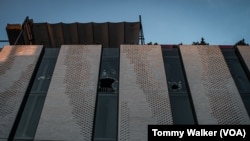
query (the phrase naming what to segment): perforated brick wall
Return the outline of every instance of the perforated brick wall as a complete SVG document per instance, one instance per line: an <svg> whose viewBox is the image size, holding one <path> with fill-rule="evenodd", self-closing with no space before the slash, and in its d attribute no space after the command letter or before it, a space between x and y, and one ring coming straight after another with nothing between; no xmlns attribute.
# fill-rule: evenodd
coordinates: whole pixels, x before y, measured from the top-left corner
<svg viewBox="0 0 250 141"><path fill-rule="evenodd" d="M119 141L136 140L147 140L147 125L152 124L172 124L172 116L170 106L168 91L166 82L166 78L162 56L161 47L156 45L154 46L150 46L126 45L122 45L120 49L120 72L119 95L119 123L118 139Z"/></svg>
<svg viewBox="0 0 250 141"><path fill-rule="evenodd" d="M238 91L233 79L228 68L224 58L218 46L181 46L180 48L183 61L192 97L197 118L199 124L249 124L249 118Z"/></svg>
<svg viewBox="0 0 250 141"><path fill-rule="evenodd" d="M79 140L90 141L92 136L96 95L97 86L100 62L101 49L101 45L62 45L60 51L50 85L45 102L40 121L37 130L35 137L35 140Z"/></svg>
<svg viewBox="0 0 250 141"><path fill-rule="evenodd" d="M9 135L21 104L23 98L25 94L31 78L36 64L40 55L43 46L5 46L0 53L0 139L7 139Z"/></svg>

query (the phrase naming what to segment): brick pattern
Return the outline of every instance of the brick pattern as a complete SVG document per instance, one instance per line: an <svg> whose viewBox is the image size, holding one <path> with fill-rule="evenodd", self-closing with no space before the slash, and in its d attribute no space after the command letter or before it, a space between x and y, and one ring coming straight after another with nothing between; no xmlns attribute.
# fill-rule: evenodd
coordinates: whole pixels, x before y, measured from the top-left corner
<svg viewBox="0 0 250 141"><path fill-rule="evenodd" d="M91 71L90 69L92 66L88 54L91 53L91 48L87 47L77 47L71 46L69 47L68 47L64 62L64 64L66 67L66 72L64 81L65 87L65 94L69 97L69 102L70 106L71 104L73 117L76 122L80 127L81 129L81 133L86 139L87 140L91 140L92 129L93 123L94 113L96 94L96 88L98 87L94 87L90 84L93 83L90 79L91 75L90 76Z"/></svg>
<svg viewBox="0 0 250 141"><path fill-rule="evenodd" d="M0 53L0 110L0 138L7 138L10 132L23 98L25 94L31 78L42 48L41 46L5 46Z"/></svg>
<svg viewBox="0 0 250 141"><path fill-rule="evenodd" d="M148 124L172 124L172 116L171 112L169 99L165 73L161 50L161 46L148 46L126 45L121 46L120 79L120 90L119 94L120 100L119 112L120 116L119 123L119 140L134 140L138 139L142 140L146 140L147 132L143 130L146 130Z"/></svg>
<svg viewBox="0 0 250 141"><path fill-rule="evenodd" d="M35 140L80 140L91 141L93 127L95 107L100 62L101 50L101 45L62 45L60 51L50 85L46 98L41 116L35 137Z"/></svg>
<svg viewBox="0 0 250 141"><path fill-rule="evenodd" d="M239 93L223 56L218 46L181 46L181 52L191 92L192 97L194 104L199 124L231 124L249 124L249 118L247 114Z"/></svg>

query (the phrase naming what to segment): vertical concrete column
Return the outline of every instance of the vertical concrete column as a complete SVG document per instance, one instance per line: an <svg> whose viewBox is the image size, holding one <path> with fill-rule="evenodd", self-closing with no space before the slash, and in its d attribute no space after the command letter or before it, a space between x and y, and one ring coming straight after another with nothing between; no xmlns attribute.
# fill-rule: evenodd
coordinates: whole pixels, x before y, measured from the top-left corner
<svg viewBox="0 0 250 141"><path fill-rule="evenodd" d="M249 71L250 71L250 46L237 46L237 48L241 56Z"/></svg>
<svg viewBox="0 0 250 141"><path fill-rule="evenodd" d="M190 89L193 102L197 118L199 124L249 124L249 118L236 86L222 54L218 46L199 46L180 46L181 55L186 73L188 82Z"/></svg>
<svg viewBox="0 0 250 141"><path fill-rule="evenodd" d="M23 98L25 94L27 89L35 67L39 57L42 50L42 46L30 46L5 46L0 53L0 140L7 140L13 125L19 109Z"/></svg>
<svg viewBox="0 0 250 141"><path fill-rule="evenodd" d="M147 140L147 126L151 124L172 124L172 115L170 107L169 97L168 90L161 49L161 46L155 45L150 46L146 45L121 45L120 52L120 67L119 98L119 102L118 139L119 141L136 140Z"/></svg>
<svg viewBox="0 0 250 141"><path fill-rule="evenodd" d="M35 140L79 140L90 141L92 136L96 96L97 92L98 77L99 71L101 51L101 45L62 45L60 51L55 68L50 85L44 105L40 120L35 137Z"/></svg>

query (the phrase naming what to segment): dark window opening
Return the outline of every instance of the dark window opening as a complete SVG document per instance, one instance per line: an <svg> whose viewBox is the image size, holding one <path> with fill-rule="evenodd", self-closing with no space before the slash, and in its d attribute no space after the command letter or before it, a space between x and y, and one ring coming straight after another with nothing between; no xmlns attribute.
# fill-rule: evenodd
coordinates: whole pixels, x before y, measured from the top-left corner
<svg viewBox="0 0 250 141"><path fill-rule="evenodd" d="M181 90L182 88L182 82L180 81L178 82L168 82L168 85L170 85L170 88L173 90Z"/></svg>
<svg viewBox="0 0 250 141"><path fill-rule="evenodd" d="M118 97L119 75L119 48L103 48L102 50L101 63L100 65L99 80L97 98L95 116L94 127L93 132L93 140L96 141L102 141L104 140L115 141L117 140L118 120Z"/></svg>
<svg viewBox="0 0 250 141"><path fill-rule="evenodd" d="M37 73L33 82L30 93L28 94L28 98L26 103L17 128L14 139L17 140L33 140L36 132L36 128L37 128L45 99L50 83L53 72L59 52L59 48L45 48L45 51L40 64L38 68Z"/></svg>
<svg viewBox="0 0 250 141"><path fill-rule="evenodd" d="M176 124L196 124L196 117L192 103L192 99L190 94L186 80L186 79L179 52L178 48L174 48L169 46L165 47L166 46L162 46L162 51L165 69L167 80L169 82L167 82L170 100L171 107L173 119L173 123Z"/></svg>
<svg viewBox="0 0 250 141"><path fill-rule="evenodd" d="M112 92L117 92L118 85L118 81L112 78L102 78L104 79L100 79L100 86L99 91L104 92L109 92L114 93Z"/></svg>
<svg viewBox="0 0 250 141"><path fill-rule="evenodd" d="M231 74L233 78L238 90L240 94L244 104L248 113L249 116L250 114L250 82L247 76L247 73L249 73L247 67L246 69L244 63L241 59L240 53L235 48L231 47L232 48L226 47L228 48L222 47L221 46L221 50L227 64Z"/></svg>

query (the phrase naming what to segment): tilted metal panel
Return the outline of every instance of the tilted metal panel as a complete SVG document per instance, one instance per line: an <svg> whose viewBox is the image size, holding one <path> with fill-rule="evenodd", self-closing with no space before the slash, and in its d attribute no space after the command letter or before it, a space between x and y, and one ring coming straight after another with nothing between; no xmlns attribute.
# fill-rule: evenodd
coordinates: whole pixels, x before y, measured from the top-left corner
<svg viewBox="0 0 250 141"><path fill-rule="evenodd" d="M31 78L42 49L42 46L27 45L25 46L5 46L0 53L0 139L7 139L9 135L13 125L19 109L23 98L25 94Z"/></svg>
<svg viewBox="0 0 250 141"><path fill-rule="evenodd" d="M11 45L15 44L16 40L22 29L22 25L20 24L7 24L6 29L6 30L8 37L8 41L10 45ZM23 45L23 41L24 40L20 39L19 38L18 43L22 43Z"/></svg>
<svg viewBox="0 0 250 141"><path fill-rule="evenodd" d="M35 136L35 140L83 140L90 141L91 139L93 127L94 113L96 97L101 51L101 45L63 45L60 50L60 51L55 68L50 85L44 105L44 106Z"/></svg>
<svg viewBox="0 0 250 141"><path fill-rule="evenodd" d="M183 60L184 66L187 76L188 83L190 87L191 95L193 100L195 111L197 116L198 124L248 124L250 123L248 115L242 101L239 93L236 86L221 52L219 46L199 46L180 46L181 55Z"/></svg>
<svg viewBox="0 0 250 141"><path fill-rule="evenodd" d="M47 23L33 23L32 26L33 35L34 39L33 44L42 44L46 47L53 48L59 48L63 44L102 44L103 47L116 47L118 48L120 44L138 44L139 42L140 26L140 22L127 22L111 23L107 22L105 23L95 23L71 23L70 24L62 23L51 24Z"/></svg>
<svg viewBox="0 0 250 141"><path fill-rule="evenodd" d="M77 25L78 29L78 33L79 43L82 44L93 44L94 40L93 25L93 23L78 23Z"/></svg>
<svg viewBox="0 0 250 141"><path fill-rule="evenodd" d="M65 24L67 23L63 24L62 23L63 32L64 44L68 45L71 44L79 44L78 38L78 34L75 33L78 33L77 24L78 23Z"/></svg>
<svg viewBox="0 0 250 141"><path fill-rule="evenodd" d="M118 139L119 141L136 140L147 140L147 126L150 124L173 124L172 115L170 107L169 97L164 66L161 49L159 45L152 46L144 45L146 46L132 45L122 45L120 51L120 67L119 98L119 102Z"/></svg>
<svg viewBox="0 0 250 141"><path fill-rule="evenodd" d="M139 22L135 23L131 23L125 22L125 44L139 44L139 38L140 28L140 24Z"/></svg>
<svg viewBox="0 0 250 141"><path fill-rule="evenodd" d="M50 39L47 27L47 23L34 23L32 26L32 31L33 35L32 33L34 39L33 40L33 44L45 45L43 46L46 47L50 47Z"/></svg>
<svg viewBox="0 0 250 141"><path fill-rule="evenodd" d="M93 23L93 28L94 38L93 36L94 40L94 44L102 44L104 48L105 47L109 47L109 34L108 27L108 23L95 23L94 25Z"/></svg>
<svg viewBox="0 0 250 141"><path fill-rule="evenodd" d="M62 23L58 23L54 24L49 24L47 25L50 41L50 47L58 48L59 47L63 44L64 44L64 39L63 34Z"/></svg>
<svg viewBox="0 0 250 141"><path fill-rule="evenodd" d="M119 48L121 44L124 44L125 43L124 28L124 22L120 22L122 23L109 23L109 46L112 47Z"/></svg>

